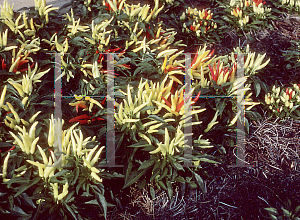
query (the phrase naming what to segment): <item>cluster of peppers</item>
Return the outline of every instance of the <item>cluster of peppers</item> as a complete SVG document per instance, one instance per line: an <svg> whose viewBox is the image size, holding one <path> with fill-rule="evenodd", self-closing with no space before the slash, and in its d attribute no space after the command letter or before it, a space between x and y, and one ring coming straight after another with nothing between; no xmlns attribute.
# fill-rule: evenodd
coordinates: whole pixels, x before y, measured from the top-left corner
<svg viewBox="0 0 300 220"><path fill-rule="evenodd" d="M69 120L70 123L77 122L79 122L81 124L89 124L93 122L98 121L104 120L103 118L99 117L93 117L95 114L95 112L91 114L93 115L85 114L83 114L75 117ZM86 110L88 109L87 103L84 101L76 101L78 102L74 103L76 107L76 111L77 113L79 112L79 108ZM106 97L102 100L101 105L104 105L106 100ZM72 104L71 102L70 105Z"/></svg>
<svg viewBox="0 0 300 220"><path fill-rule="evenodd" d="M15 65L8 70L10 70L14 73L18 72L23 73L27 71L28 71L28 66L26 67L24 67L26 64L27 66L30 61L26 58L29 56L30 52L28 52L22 59L22 55L19 56L19 58L13 60L12 64L16 63L15 64ZM1 57L0 59L1 65L2 70L7 69L7 65L4 58ZM31 70L34 66L34 61L30 66Z"/></svg>

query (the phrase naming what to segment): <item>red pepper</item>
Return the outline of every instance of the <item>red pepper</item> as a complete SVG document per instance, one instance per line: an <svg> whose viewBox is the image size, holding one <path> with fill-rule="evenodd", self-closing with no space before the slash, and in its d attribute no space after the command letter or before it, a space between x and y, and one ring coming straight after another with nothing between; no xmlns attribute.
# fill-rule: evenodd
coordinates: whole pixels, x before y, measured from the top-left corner
<svg viewBox="0 0 300 220"><path fill-rule="evenodd" d="M228 66L224 71L224 73L227 73L229 68ZM233 71L233 67L230 71L229 76L231 76L231 72Z"/></svg>
<svg viewBox="0 0 300 220"><path fill-rule="evenodd" d="M217 76L221 75L220 74L220 70L219 69L220 65L220 61L219 59L217 66Z"/></svg>
<svg viewBox="0 0 300 220"><path fill-rule="evenodd" d="M184 69L184 67L172 67L167 71L169 72L176 69ZM165 68L165 70L166 70L166 69Z"/></svg>
<svg viewBox="0 0 300 220"><path fill-rule="evenodd" d="M169 101L162 96L160 97L164 100L168 107L171 107L171 105Z"/></svg>
<svg viewBox="0 0 300 220"><path fill-rule="evenodd" d="M21 73L27 71L28 69L29 68L25 68L23 69L18 70L21 72ZM32 69L34 65L34 63L32 63L30 67Z"/></svg>
<svg viewBox="0 0 300 220"><path fill-rule="evenodd" d="M88 123L88 124L97 120L104 120L104 119L99 117L95 118L90 118L93 117L85 114L83 115L81 115L73 118L69 120L70 124L72 122L79 122L80 124L84 124Z"/></svg>
<svg viewBox="0 0 300 220"><path fill-rule="evenodd" d="M174 96L175 92L175 91L178 87L178 83L175 81L171 89L171 92ZM170 96L169 97L170 99Z"/></svg>
<svg viewBox="0 0 300 220"><path fill-rule="evenodd" d="M104 57L103 58L103 54L100 54L98 60L97 60L99 64L103 59Z"/></svg>
<svg viewBox="0 0 300 220"><path fill-rule="evenodd" d="M101 105L104 105L106 100L106 96L101 103Z"/></svg>
<svg viewBox="0 0 300 220"><path fill-rule="evenodd" d="M105 72L109 73L107 74L118 76L119 74L113 72L115 71L103 71Z"/></svg>
<svg viewBox="0 0 300 220"><path fill-rule="evenodd" d="M229 75L230 77L235 69L236 69L237 65L236 63L235 63L229 73ZM226 74L226 71L227 73L229 66L225 72Z"/></svg>
<svg viewBox="0 0 300 220"><path fill-rule="evenodd" d="M90 116L89 116L85 114L83 115L81 115L73 118L69 120L70 124L72 122L79 122L81 124L86 124L88 120L89 118L90 120Z"/></svg>
<svg viewBox="0 0 300 220"><path fill-rule="evenodd" d="M191 96L193 94L188 95L185 99L184 97L184 100L179 103L176 108L176 110L178 113L184 104L184 102L188 102L187 101Z"/></svg>
<svg viewBox="0 0 300 220"><path fill-rule="evenodd" d="M15 149L15 146L12 146L9 150L5 151L7 152L11 151Z"/></svg>
<svg viewBox="0 0 300 220"><path fill-rule="evenodd" d="M199 98L201 94L201 92L200 90L196 98L193 100L194 102L192 105L196 103L196 102Z"/></svg>
<svg viewBox="0 0 300 220"><path fill-rule="evenodd" d="M205 16L203 18L205 19L208 15L208 13L206 9L205 12Z"/></svg>
<svg viewBox="0 0 300 220"><path fill-rule="evenodd" d="M191 64L192 67L195 63L197 59L198 55L198 54L197 52Z"/></svg>
<svg viewBox="0 0 300 220"><path fill-rule="evenodd" d="M176 112L179 112L182 107L184 103L184 100L182 101L178 104L176 108Z"/></svg>
<svg viewBox="0 0 300 220"><path fill-rule="evenodd" d="M77 104L76 107L76 111L78 114L78 109L79 107L83 109L86 109L87 107L87 105L79 104Z"/></svg>
<svg viewBox="0 0 300 220"><path fill-rule="evenodd" d="M15 74L17 72L20 67L24 64L29 62L29 60L23 60L22 62L21 60L13 71Z"/></svg>
<svg viewBox="0 0 300 220"><path fill-rule="evenodd" d="M114 52L120 50L120 48L116 48L114 49L108 49L104 51L107 52L109 52L107 53Z"/></svg>
<svg viewBox="0 0 300 220"><path fill-rule="evenodd" d="M120 58L124 53L125 53L127 49L122 50L117 56Z"/></svg>
<svg viewBox="0 0 300 220"><path fill-rule="evenodd" d="M209 68L212 76L212 79L216 82L217 82L217 78L216 80L217 75L215 75L214 70L212 67L213 66L208 65Z"/></svg>
<svg viewBox="0 0 300 220"><path fill-rule="evenodd" d="M105 2L105 6L107 6L106 10L109 11L111 11L111 7L109 3L107 2Z"/></svg>
<svg viewBox="0 0 300 220"><path fill-rule="evenodd" d="M209 55L206 57L211 58L215 50L214 48L209 54Z"/></svg>
<svg viewBox="0 0 300 220"><path fill-rule="evenodd" d="M4 59L2 57L2 69L5 69L7 66L5 63Z"/></svg>
<svg viewBox="0 0 300 220"><path fill-rule="evenodd" d="M146 38L149 39L151 35L150 34L147 30L146 32Z"/></svg>
<svg viewBox="0 0 300 220"><path fill-rule="evenodd" d="M130 64L122 64L119 66L123 66L125 68L130 69ZM116 75L116 74L115 73L115 75Z"/></svg>

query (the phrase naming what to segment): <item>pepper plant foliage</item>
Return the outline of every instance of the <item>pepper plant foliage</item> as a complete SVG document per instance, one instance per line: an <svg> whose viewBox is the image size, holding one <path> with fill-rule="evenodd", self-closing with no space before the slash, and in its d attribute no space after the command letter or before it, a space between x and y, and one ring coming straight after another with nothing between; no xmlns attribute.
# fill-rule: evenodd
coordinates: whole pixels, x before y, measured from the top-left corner
<svg viewBox="0 0 300 220"><path fill-rule="evenodd" d="M260 82L253 76L268 64L265 55L256 55L249 50L245 60L246 78L236 78L237 60L234 54L222 55L214 54L213 48L204 44L200 47L192 45L191 66L191 89L185 80L187 67L186 63L187 39L182 37L182 32L195 32L200 43L218 39L218 27L226 21L213 21L213 9L198 9L184 8L178 12L179 1L155 1L150 5L131 4L123 0L106 1L74 0L68 13L61 15L43 0L35 0L35 6L16 14L6 0L1 8L0 27L0 80L0 139L1 161L0 210L4 215L18 217L22 219L97 219L99 206L102 214L106 218L108 207L118 204L120 199L114 197L115 192L121 188L107 192L110 184L116 181L125 189L135 184L140 188L149 187L152 192L157 189L166 191L170 199L176 186L183 190L197 188L206 191L204 180L206 165L223 162L213 151L226 153L225 147L214 143L213 135L217 132L231 132L241 116L241 111L237 111L236 106L241 103L241 99L232 97L245 92L246 117L254 113L250 110L259 102L253 102L251 88L255 88L256 94L260 94ZM109 115L107 96L108 83L114 77L115 104L114 109L115 141L115 164L123 165L123 169L102 166L108 162L105 157L111 146L106 146L106 127ZM60 53L61 60L63 95L72 99L63 99L63 120L53 119L54 53ZM168 10L181 23L178 37L178 27L169 27L166 14ZM207 100L200 96L227 96L227 99L216 98ZM111 65L115 71L112 77L110 69ZM233 53L241 53L236 48ZM227 3L226 10L232 6ZM61 143L58 137L61 133Z"/></svg>

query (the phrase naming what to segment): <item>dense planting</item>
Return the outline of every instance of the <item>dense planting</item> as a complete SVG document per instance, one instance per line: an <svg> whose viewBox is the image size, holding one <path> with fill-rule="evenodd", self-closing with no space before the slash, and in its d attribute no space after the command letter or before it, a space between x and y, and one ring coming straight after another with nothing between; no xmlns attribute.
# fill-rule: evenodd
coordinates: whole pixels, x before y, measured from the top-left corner
<svg viewBox="0 0 300 220"><path fill-rule="evenodd" d="M185 195L197 190L206 195L208 186L212 183L213 176L217 178L216 170L235 163L231 153L236 150L237 124L243 124L245 135L251 133L251 124L267 116L273 119L299 119L300 91L297 77L283 85L278 85L279 71L293 71L299 74L299 41L297 37L290 41L284 54L274 54L283 58L283 65L276 69L278 62L267 50L257 51L260 47L255 47L255 38L265 30L273 30L275 19L285 13L299 13L299 1L268 1L254 0L208 1L196 7L177 0L168 1L158 0L148 3L136 4L128 0L74 0L64 8L68 13L62 13L42 0L35 0L35 7L22 9L17 12L5 1L1 8L0 25L0 147L1 153L0 210L5 219L88 219L109 218L108 213L113 209L121 210L130 188L148 191L153 200L160 192L165 192L170 201L179 195ZM261 208L264 218L281 219L298 219L300 207L286 198L288 202L279 210L266 202ZM56 80L62 83L61 99L62 118L55 118L54 103L57 99L53 91ZM61 72L60 77L53 79L59 68ZM274 77L269 77L271 71Z"/></svg>

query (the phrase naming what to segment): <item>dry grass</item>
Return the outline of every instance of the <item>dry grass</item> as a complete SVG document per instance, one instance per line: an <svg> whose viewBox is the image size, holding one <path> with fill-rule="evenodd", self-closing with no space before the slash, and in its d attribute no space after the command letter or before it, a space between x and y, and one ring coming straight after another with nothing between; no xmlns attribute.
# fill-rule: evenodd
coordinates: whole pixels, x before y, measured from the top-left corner
<svg viewBox="0 0 300 220"><path fill-rule="evenodd" d="M256 130L246 139L246 160L251 161L251 164L256 164L256 166L264 166L266 165L270 168L279 170L283 171L286 170L300 172L300 129L300 121L291 119L281 121L280 122L278 118L274 121L270 121L268 118L261 122L253 122L252 129Z"/></svg>

